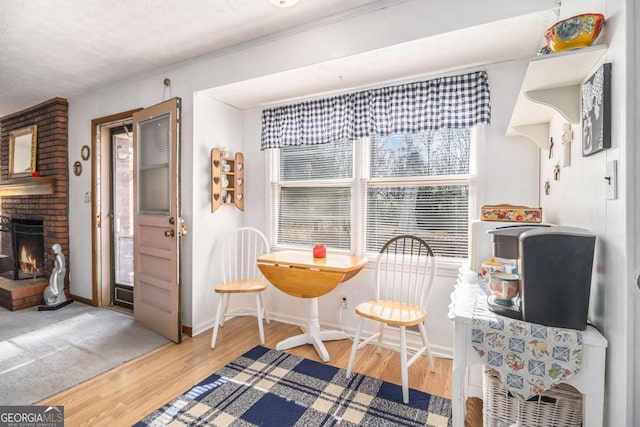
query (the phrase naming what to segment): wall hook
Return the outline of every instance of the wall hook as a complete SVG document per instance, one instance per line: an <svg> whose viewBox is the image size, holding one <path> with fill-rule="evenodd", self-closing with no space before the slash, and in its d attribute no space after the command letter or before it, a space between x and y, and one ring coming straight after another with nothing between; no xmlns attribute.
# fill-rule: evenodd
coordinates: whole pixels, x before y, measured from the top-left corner
<svg viewBox="0 0 640 427"><path fill-rule="evenodd" d="M163 98L162 96L163 102L166 98L166 90L168 87L169 91L169 98L173 97L172 96L171 84L171 80L169 78L165 78L163 81L163 86L164 84L163 91Z"/></svg>

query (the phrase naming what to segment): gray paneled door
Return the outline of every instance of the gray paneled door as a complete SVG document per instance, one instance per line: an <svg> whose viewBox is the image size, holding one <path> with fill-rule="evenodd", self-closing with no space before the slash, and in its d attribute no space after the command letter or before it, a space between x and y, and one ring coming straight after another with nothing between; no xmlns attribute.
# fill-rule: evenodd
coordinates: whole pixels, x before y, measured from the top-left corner
<svg viewBox="0 0 640 427"><path fill-rule="evenodd" d="M133 130L134 163L136 171L134 175L134 217L135 221L134 246L134 317L136 321L177 343L181 342L180 298L180 250L181 230L179 182L179 140L180 98L172 99L135 113L133 117Z"/></svg>

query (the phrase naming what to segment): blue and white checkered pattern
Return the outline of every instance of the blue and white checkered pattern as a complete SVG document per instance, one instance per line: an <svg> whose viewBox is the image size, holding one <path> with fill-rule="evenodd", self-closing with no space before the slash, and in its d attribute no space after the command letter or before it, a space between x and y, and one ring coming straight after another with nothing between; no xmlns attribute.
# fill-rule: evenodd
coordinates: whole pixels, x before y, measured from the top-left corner
<svg viewBox="0 0 640 427"><path fill-rule="evenodd" d="M431 80L375 89L265 109L262 116L262 150L294 145L312 145L347 139L352 140L373 135L388 135L398 133L413 133L444 128L468 128L481 123L489 124L491 114L488 78L484 70L463 75L443 77Z"/></svg>
<svg viewBox="0 0 640 427"><path fill-rule="evenodd" d="M451 400L410 389L410 400L408 404L402 403L401 386L356 373L347 380L344 370L283 352L258 346L243 355L135 424L134 427L183 426L256 426L275 427L298 426L404 426L451 427Z"/></svg>

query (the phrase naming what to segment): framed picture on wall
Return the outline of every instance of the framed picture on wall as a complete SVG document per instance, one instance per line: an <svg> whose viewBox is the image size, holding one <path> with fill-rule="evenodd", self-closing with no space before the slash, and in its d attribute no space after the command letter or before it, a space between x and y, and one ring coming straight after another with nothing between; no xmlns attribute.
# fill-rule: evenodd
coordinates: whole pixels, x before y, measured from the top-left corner
<svg viewBox="0 0 640 427"><path fill-rule="evenodd" d="M611 63L605 63L582 85L581 90L582 126L582 150L583 156L588 156L611 147Z"/></svg>

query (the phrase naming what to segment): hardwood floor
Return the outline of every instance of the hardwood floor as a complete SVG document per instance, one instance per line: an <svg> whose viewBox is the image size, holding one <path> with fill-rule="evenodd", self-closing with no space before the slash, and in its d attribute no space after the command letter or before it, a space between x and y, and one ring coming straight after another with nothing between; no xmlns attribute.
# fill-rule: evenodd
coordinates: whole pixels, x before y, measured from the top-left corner
<svg viewBox="0 0 640 427"><path fill-rule="evenodd" d="M66 426L129 426L175 397L259 343L256 320L247 316L230 319L219 332L216 349L210 349L210 331L192 338L187 336L180 345L170 344L38 403L42 405L64 405ZM436 372L431 374L425 357L420 357L409 370L410 387L447 398L451 397L451 359L434 358ZM356 360L355 371L400 385L399 354L382 349L380 353L375 353L375 347L369 346L359 352ZM295 326L272 321L265 329L266 347L273 348L280 340L299 333L299 329ZM330 365L346 369L351 346L351 340L326 342L331 359ZM287 351L313 360L321 361L312 346L304 345Z"/></svg>

